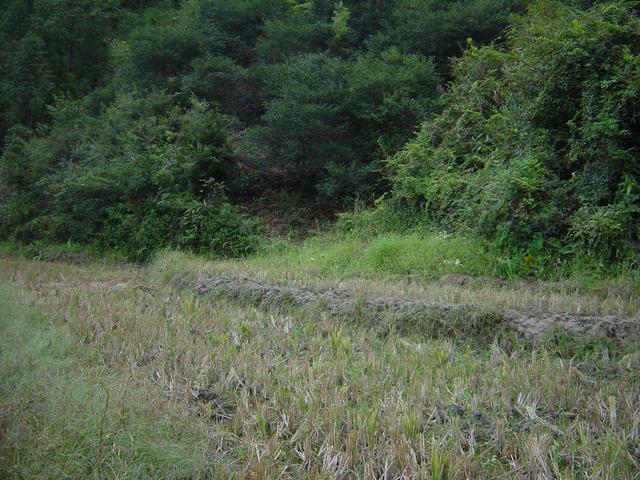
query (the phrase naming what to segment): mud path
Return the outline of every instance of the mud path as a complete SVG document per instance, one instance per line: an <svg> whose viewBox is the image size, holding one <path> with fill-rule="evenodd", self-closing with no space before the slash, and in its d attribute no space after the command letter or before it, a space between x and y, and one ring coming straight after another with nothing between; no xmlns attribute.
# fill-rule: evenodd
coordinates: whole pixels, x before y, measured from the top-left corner
<svg viewBox="0 0 640 480"><path fill-rule="evenodd" d="M391 322L402 327L414 326L429 335L438 336L453 334L490 335L501 329L514 332L519 336L529 339L540 339L552 332L560 330L574 336L597 335L619 338L640 338L640 317L622 318L610 315L589 315L558 313L537 314L513 310L488 309L480 305L470 305L420 300L413 300L376 296L356 296L340 290L320 290L303 287L282 286L243 278L198 275L195 279L195 290L199 295L212 294L265 308L292 307L319 308L338 318L356 318L361 315L382 322Z"/></svg>

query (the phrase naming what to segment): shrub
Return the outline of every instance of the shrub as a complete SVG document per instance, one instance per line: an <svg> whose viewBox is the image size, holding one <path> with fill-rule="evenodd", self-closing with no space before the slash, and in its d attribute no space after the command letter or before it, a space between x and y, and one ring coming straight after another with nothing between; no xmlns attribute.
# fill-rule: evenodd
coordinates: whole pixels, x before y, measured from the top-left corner
<svg viewBox="0 0 640 480"><path fill-rule="evenodd" d="M422 217L447 230L465 231L497 241L501 246L522 251L592 252L614 261L638 251L640 165L638 161L640 126L636 112L640 104L640 89L636 80L640 65L640 21L634 9L626 4L609 4L584 11L548 2L540 2L507 35L507 48L470 46L454 67L455 80L444 98L445 108L441 114L424 124L418 136L389 161L394 187L394 202L422 211Z"/></svg>
<svg viewBox="0 0 640 480"><path fill-rule="evenodd" d="M98 118L87 117L83 104L67 102L53 112L55 120L52 128L38 135L23 129L15 129L0 162L0 183L5 186L2 228L9 236L21 241L76 242L122 251L135 260L145 259L158 248L173 247L215 255L243 255L256 248L260 230L258 223L230 204L226 195L228 188L237 186L241 176L232 161L228 138L226 119L206 102L190 100L184 108L172 97L159 92L140 97L122 96Z"/></svg>

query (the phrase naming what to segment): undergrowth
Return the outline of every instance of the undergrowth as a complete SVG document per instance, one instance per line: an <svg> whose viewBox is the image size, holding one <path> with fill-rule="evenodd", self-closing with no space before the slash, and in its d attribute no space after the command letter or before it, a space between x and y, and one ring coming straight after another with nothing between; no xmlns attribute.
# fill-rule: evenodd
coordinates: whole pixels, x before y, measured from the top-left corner
<svg viewBox="0 0 640 480"><path fill-rule="evenodd" d="M305 271L330 276L348 276L361 275L373 278L396 276L416 276L430 281L448 276L462 275L515 281L522 280L562 281L571 283L581 290L596 291L604 288L619 287L640 295L640 272L635 265L607 265L596 256L586 255L552 263L550 259L536 262L527 252L506 252L481 239L443 233L380 233L368 235L362 232L355 234L344 234L336 232L310 238L300 243L275 241L261 249L260 253L239 261L247 266L254 265L265 271L284 269Z"/></svg>

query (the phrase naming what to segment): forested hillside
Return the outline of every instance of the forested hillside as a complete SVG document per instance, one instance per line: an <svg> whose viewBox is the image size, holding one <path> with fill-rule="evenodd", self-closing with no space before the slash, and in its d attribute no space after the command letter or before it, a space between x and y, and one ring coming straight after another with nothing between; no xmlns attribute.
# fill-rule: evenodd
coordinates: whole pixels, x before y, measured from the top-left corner
<svg viewBox="0 0 640 480"><path fill-rule="evenodd" d="M163 246L228 257L255 252L266 236L264 209L286 218L302 208L307 222L345 212L339 225L353 233L443 232L476 238L499 250L518 253L525 263L548 264L587 254L607 264L635 265L640 242L640 22L637 2L490 0L240 0L231 2L218 0L3 0L0 15L0 137L0 238L24 244L72 242L142 260Z"/></svg>
<svg viewBox="0 0 640 480"><path fill-rule="evenodd" d="M0 0L0 479L380 480L555 479L639 480L640 472L640 0Z"/></svg>

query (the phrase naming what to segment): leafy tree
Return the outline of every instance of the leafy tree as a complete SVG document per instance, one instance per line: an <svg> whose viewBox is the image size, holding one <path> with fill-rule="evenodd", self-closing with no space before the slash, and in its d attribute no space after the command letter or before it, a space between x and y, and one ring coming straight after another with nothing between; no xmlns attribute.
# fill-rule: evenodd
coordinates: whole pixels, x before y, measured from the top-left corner
<svg viewBox="0 0 640 480"><path fill-rule="evenodd" d="M269 176L278 178L289 186L304 191L315 190L335 200L364 191L373 183L364 181L380 166L377 162L387 153L398 147L412 132L417 123L427 115L436 94L437 76L430 61L418 56L406 56L392 49L378 57L365 55L349 61L323 54L312 54L296 57L285 63L263 68L261 89L266 108L261 124L248 130L245 144L252 157Z"/></svg>
<svg viewBox="0 0 640 480"><path fill-rule="evenodd" d="M229 2L214 0L195 0L197 4L199 22L205 29L209 25L217 25L219 29L225 33L225 55L229 56L242 65L247 66L255 60L255 47L262 34L266 22L280 18L292 8L288 0L240 0Z"/></svg>
<svg viewBox="0 0 640 480"><path fill-rule="evenodd" d="M389 16L387 28L381 29L368 41L370 47L375 49L386 48L390 45L396 45L404 51L416 53L433 58L440 71L447 73L450 58L460 56L463 52L467 39L471 38L478 44L490 43L499 36L510 23L513 13L524 13L531 0L470 0L462 2L455 0L396 0L393 12Z"/></svg>
<svg viewBox="0 0 640 480"><path fill-rule="evenodd" d="M3 105L3 117L6 129L10 125L21 123L32 126L46 115L46 105L50 101L54 88L53 75L49 68L46 49L43 40L37 35L33 33L27 33L15 46L9 57L6 77L0 83L0 93Z"/></svg>
<svg viewBox="0 0 640 480"><path fill-rule="evenodd" d="M535 251L552 244L557 251L597 251L616 260L638 242L637 9L634 3L606 3L599 0L566 0L561 3L526 0L240 0L231 2L219 0L5 0L0 13L0 236L24 240L77 241L122 249L140 259L162 244L235 255L254 245L256 225L231 203L275 192L313 197L334 211L362 197L369 199L393 183L392 203L412 213L398 223L428 222L493 238L505 246Z"/></svg>
<svg viewBox="0 0 640 480"><path fill-rule="evenodd" d="M638 248L640 219L640 181L638 104L640 97L637 79L640 54L640 20L632 7L624 4L612 4L583 11L548 2L541 2L508 34L508 48L501 50L493 47L471 48L455 66L455 81L446 96L446 108L442 114L424 125L417 138L391 160L396 199L421 209L427 217L448 228L472 230L506 245L538 251L543 244L567 252L568 247L597 252L610 258L619 258Z"/></svg>
<svg viewBox="0 0 640 480"><path fill-rule="evenodd" d="M82 0L78 1L62 0L41 0L36 2L20 0L7 1L0 12L0 70L7 73L0 80L0 137L4 137L10 126L21 123L31 127L48 119L46 105L52 102L55 96L66 95L77 97L87 93L102 81L108 60L107 40L114 34L122 13L117 0Z"/></svg>
<svg viewBox="0 0 640 480"><path fill-rule="evenodd" d="M348 23L350 31L349 35L356 44L362 44L367 37L380 31L389 22L396 4L398 0L342 0L340 3L335 0L314 0L311 10L317 18L327 21L332 21L336 19L336 14L341 12L341 16L348 12ZM341 18L339 14L337 18Z"/></svg>
<svg viewBox="0 0 640 480"><path fill-rule="evenodd" d="M286 58L306 53L321 52L328 50L331 34L331 24L327 21L318 18L308 9L294 8L283 18L265 22L264 35L258 41L257 46L258 60L265 63L276 63L286 60Z"/></svg>
<svg viewBox="0 0 640 480"><path fill-rule="evenodd" d="M127 42L130 50L130 57L125 59L131 62L130 68L126 63L123 67L131 69L132 80L142 84L150 81L161 84L187 71L192 61L204 52L204 45L206 40L210 49L214 51L224 49L224 40L220 32L210 33L210 38L205 39L203 34L196 27L192 18L188 18L182 11L172 15L170 11L163 12L159 18L153 17L151 25L144 25L133 30Z"/></svg>
<svg viewBox="0 0 640 480"><path fill-rule="evenodd" d="M331 46L334 51L338 53L347 53L349 45L352 41L353 33L349 25L349 21L351 17L351 11L345 6L343 2L340 1L336 3L332 18L331 27L332 38L331 39Z"/></svg>
<svg viewBox="0 0 640 480"><path fill-rule="evenodd" d="M190 66L190 71L181 77L181 90L187 95L191 95L203 100L217 104L226 112L248 122L252 121L260 115L260 110L256 105L257 88L251 71L242 67L229 57L206 54L195 58Z"/></svg>

